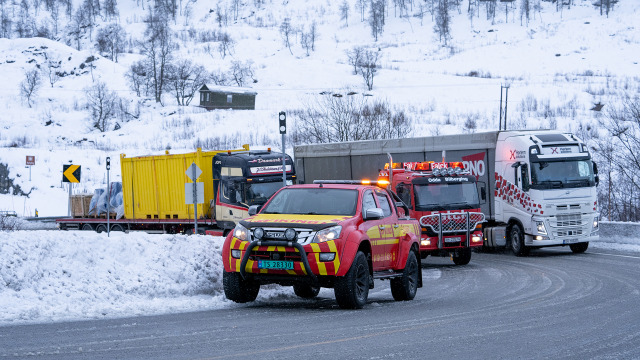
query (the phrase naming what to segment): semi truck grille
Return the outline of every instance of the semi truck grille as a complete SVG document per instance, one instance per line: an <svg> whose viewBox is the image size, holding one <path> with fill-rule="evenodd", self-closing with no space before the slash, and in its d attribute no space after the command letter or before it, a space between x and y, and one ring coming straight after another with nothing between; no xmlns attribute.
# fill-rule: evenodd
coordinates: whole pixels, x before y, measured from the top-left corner
<svg viewBox="0 0 640 360"><path fill-rule="evenodd" d="M568 215L560 215L556 216L556 226L560 228L561 227L579 226L583 225L582 220L582 215L580 214L570 214Z"/></svg>
<svg viewBox="0 0 640 360"><path fill-rule="evenodd" d="M574 229L568 230L561 230L556 233L556 236L561 237L569 236L573 236L582 235L583 233L582 229L578 228Z"/></svg>
<svg viewBox="0 0 640 360"><path fill-rule="evenodd" d="M581 207L580 204L566 204L562 205L559 205L556 207L557 211L577 210L580 210Z"/></svg>

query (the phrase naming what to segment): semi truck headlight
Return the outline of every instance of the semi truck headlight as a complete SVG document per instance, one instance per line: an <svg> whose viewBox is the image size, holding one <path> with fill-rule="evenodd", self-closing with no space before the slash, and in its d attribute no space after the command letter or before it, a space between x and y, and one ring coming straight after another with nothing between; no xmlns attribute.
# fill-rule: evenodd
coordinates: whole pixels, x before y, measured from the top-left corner
<svg viewBox="0 0 640 360"><path fill-rule="evenodd" d="M471 237L471 241L475 243L480 242L484 239L481 238L483 237L479 235L474 235Z"/></svg>
<svg viewBox="0 0 640 360"><path fill-rule="evenodd" d="M593 229L598 229L599 223L599 217L597 216L595 216L593 222Z"/></svg>
<svg viewBox="0 0 640 360"><path fill-rule="evenodd" d="M547 233L545 225L543 221L535 221L537 230L538 233L541 234L546 235Z"/></svg>
<svg viewBox="0 0 640 360"><path fill-rule="evenodd" d="M342 226L334 226L318 231L316 234L313 240L314 243L319 243L334 240L340 237L342 228Z"/></svg>
<svg viewBox="0 0 640 360"><path fill-rule="evenodd" d="M237 224L234 230L234 237L235 237L240 240L244 241L248 241L249 235L247 228L240 224Z"/></svg>

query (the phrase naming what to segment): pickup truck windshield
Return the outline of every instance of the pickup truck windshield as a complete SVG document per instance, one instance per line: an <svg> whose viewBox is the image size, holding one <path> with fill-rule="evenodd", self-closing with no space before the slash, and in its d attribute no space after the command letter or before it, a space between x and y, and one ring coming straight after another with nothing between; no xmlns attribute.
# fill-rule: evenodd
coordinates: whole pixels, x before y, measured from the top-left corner
<svg viewBox="0 0 640 360"><path fill-rule="evenodd" d="M569 161L550 161L532 162L531 167L531 188L534 189L574 188L579 187L590 187L595 186L595 180L593 172L593 165L591 160L573 160Z"/></svg>
<svg viewBox="0 0 640 360"><path fill-rule="evenodd" d="M331 215L354 216L358 202L358 191L349 189L311 188L302 188L288 189L286 188L276 194L260 213L265 214L297 214L320 215Z"/></svg>
<svg viewBox="0 0 640 360"><path fill-rule="evenodd" d="M466 209L474 209L480 207L477 189L475 183L437 183L433 184L414 185L415 201L415 211L436 211Z"/></svg>

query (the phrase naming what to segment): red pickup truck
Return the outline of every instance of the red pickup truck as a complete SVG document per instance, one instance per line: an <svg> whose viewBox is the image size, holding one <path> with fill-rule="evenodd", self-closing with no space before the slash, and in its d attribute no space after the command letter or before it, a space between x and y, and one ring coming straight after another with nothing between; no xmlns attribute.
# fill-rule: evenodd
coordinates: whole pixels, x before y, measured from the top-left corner
<svg viewBox="0 0 640 360"><path fill-rule="evenodd" d="M409 210L395 194L379 187L354 181L318 181L313 184L287 186L276 192L264 206L252 206L249 210L250 217L240 222L226 238L222 253L224 267L223 282L226 297L235 302L243 303L255 300L262 284L277 284L293 287L295 294L306 299L317 296L321 287L333 288L338 305L343 308L362 308L367 302L369 290L374 286L373 279L389 279L393 298L397 300L413 300L418 287L422 287L422 276L419 252L420 226L417 220L408 218Z"/></svg>

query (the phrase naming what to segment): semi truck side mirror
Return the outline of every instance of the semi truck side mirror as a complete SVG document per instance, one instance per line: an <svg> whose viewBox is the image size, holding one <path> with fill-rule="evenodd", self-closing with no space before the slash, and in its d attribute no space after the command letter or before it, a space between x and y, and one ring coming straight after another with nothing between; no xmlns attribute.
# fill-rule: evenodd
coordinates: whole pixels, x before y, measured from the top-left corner
<svg viewBox="0 0 640 360"><path fill-rule="evenodd" d="M481 200L486 201L486 191L485 187L482 187L481 190Z"/></svg>
<svg viewBox="0 0 640 360"><path fill-rule="evenodd" d="M248 210L248 215L251 216L256 215L260 210L262 205L251 205Z"/></svg>
<svg viewBox="0 0 640 360"><path fill-rule="evenodd" d="M596 186L600 185L599 184L599 181L598 168L596 163L594 161L593 166L594 178Z"/></svg>

